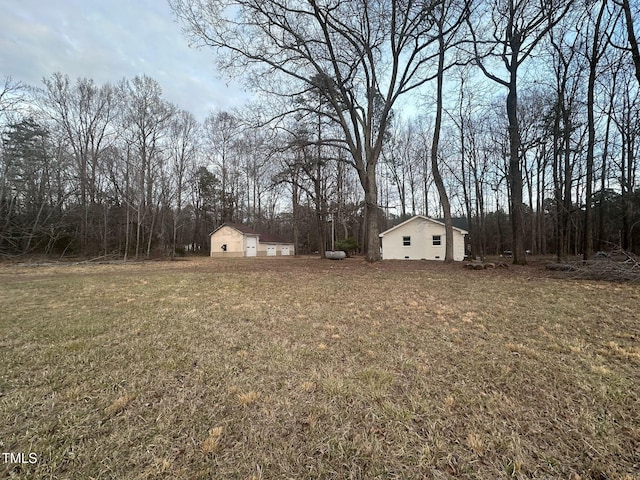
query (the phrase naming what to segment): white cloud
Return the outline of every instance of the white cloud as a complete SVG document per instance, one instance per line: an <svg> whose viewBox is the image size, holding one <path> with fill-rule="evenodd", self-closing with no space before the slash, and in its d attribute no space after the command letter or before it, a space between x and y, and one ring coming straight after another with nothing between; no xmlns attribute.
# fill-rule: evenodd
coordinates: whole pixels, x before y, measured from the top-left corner
<svg viewBox="0 0 640 480"><path fill-rule="evenodd" d="M113 0L109 1L91 0L65 0L53 2L44 2L40 0L0 0L0 76L9 75L28 84L40 86L42 78L59 71L73 79L80 77L92 78L98 83L116 83L122 79L145 74L157 80L162 87L166 99L193 113L201 120L211 108L228 109L242 104L248 98L234 80L219 80L214 65L214 56L210 51L191 49L165 0Z"/></svg>

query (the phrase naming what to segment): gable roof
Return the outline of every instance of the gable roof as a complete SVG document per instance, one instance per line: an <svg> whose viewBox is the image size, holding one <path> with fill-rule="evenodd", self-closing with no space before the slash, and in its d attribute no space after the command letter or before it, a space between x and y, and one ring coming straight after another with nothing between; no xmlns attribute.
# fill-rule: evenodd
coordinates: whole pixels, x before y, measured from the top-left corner
<svg viewBox="0 0 640 480"><path fill-rule="evenodd" d="M267 233L261 233L256 231L245 225L237 223L224 223L210 233L210 236L219 230L226 226L234 229L245 235L251 236L255 236L259 237L259 241L263 243L293 243L275 235Z"/></svg>
<svg viewBox="0 0 640 480"><path fill-rule="evenodd" d="M273 234L267 233L260 233L259 236L259 241L262 243L285 243L289 244L293 243L293 242L283 239L283 238Z"/></svg>
<svg viewBox="0 0 640 480"><path fill-rule="evenodd" d="M415 220L420 219L439 225L444 227L445 225L444 223L422 215L416 215L405 221L379 234L379 237L382 237L387 234L397 229L401 228L407 224ZM454 226L453 229L459 232L464 235L468 234L468 231Z"/></svg>

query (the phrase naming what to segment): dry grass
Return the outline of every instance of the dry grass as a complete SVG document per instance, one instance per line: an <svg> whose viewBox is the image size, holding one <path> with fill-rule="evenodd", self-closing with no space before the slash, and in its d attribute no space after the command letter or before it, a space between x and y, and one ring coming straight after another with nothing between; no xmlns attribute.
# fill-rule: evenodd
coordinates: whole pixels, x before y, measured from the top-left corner
<svg viewBox="0 0 640 480"><path fill-rule="evenodd" d="M218 449L220 441L223 431L223 427L216 427L208 431L208 435L202 443L201 448L204 454L210 454L215 453Z"/></svg>
<svg viewBox="0 0 640 480"><path fill-rule="evenodd" d="M637 286L551 278L535 267L473 271L431 262L385 262L371 266L358 259L335 262L299 258L211 260L136 264L21 267L0 264L0 354L0 438L3 452L35 452L39 461L33 464L0 463L0 477L128 479L433 478L637 479L640 466L640 293Z"/></svg>
<svg viewBox="0 0 640 480"><path fill-rule="evenodd" d="M105 413L108 417L116 414L122 411L135 399L135 395L126 393L119 397L111 404L105 408Z"/></svg>

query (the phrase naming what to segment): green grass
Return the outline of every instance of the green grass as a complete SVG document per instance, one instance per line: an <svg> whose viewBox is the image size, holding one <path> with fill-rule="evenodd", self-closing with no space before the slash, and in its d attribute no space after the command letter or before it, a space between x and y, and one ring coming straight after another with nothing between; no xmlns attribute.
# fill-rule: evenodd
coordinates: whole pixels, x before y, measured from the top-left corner
<svg viewBox="0 0 640 480"><path fill-rule="evenodd" d="M324 478L341 479L490 478L635 479L640 469L640 291L637 286L548 278L535 266L480 272L431 262L385 262L371 266L358 259L335 262L298 258L294 259L212 259L120 265L39 266L0 265L0 407L1 452L37 453L37 464L0 463L0 477L85 479Z"/></svg>

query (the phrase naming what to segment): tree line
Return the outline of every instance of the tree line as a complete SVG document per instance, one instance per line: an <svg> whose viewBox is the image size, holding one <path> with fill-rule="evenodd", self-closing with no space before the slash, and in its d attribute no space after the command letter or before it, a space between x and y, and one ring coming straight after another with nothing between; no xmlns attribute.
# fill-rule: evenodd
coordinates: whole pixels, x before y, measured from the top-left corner
<svg viewBox="0 0 640 480"><path fill-rule="evenodd" d="M635 24L639 7L624 0L541 0L537 2L449 0L352 1L242 0L231 10L225 2L171 0L172 8L194 41L214 49L221 70L231 75L242 75L262 101L233 112L213 112L202 122L163 99L160 84L146 76L100 86L85 77L72 81L60 72L44 79L42 86L25 86L6 78L0 94L2 145L0 160L0 254L7 256L31 253L138 256L173 255L188 250L208 252L208 233L223 222L240 222L294 239L298 252L324 252L334 235L340 248L363 251L372 262L379 258L378 232L416 213L442 218L449 232L457 216L469 231L469 251L474 257L512 251L515 263L526 263L526 252L556 255L561 261L579 253L585 258L614 244L637 253L640 239L640 196L637 191L640 65Z"/></svg>

